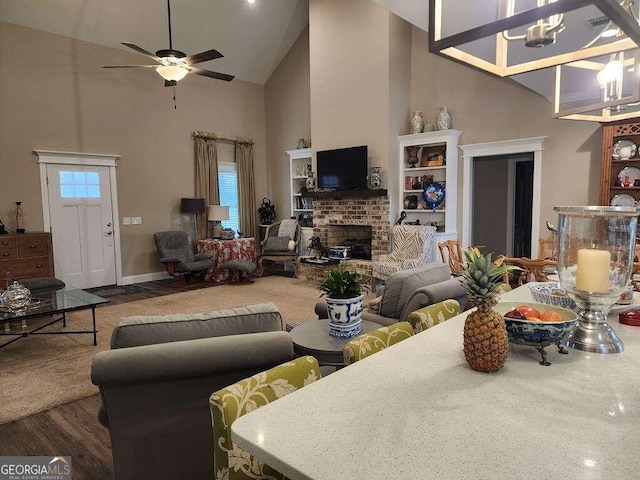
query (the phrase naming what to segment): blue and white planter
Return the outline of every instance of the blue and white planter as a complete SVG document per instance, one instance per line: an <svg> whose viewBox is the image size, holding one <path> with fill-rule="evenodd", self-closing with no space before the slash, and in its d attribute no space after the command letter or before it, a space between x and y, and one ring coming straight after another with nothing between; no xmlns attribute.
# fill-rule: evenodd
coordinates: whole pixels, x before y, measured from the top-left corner
<svg viewBox="0 0 640 480"><path fill-rule="evenodd" d="M328 333L332 336L340 338L352 338L362 332L361 321L361 315L363 311L364 297L363 293L360 296L348 299L340 299L326 298L330 329Z"/></svg>

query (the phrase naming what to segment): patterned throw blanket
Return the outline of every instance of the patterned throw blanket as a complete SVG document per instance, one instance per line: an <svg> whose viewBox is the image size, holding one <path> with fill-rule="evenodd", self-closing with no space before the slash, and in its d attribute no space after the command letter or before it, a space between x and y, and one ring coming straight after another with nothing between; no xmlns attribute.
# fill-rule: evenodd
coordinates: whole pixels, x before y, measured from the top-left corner
<svg viewBox="0 0 640 480"><path fill-rule="evenodd" d="M278 232L278 237L283 237L288 236L290 240L294 240L296 231L297 223L297 219L286 219L281 221Z"/></svg>

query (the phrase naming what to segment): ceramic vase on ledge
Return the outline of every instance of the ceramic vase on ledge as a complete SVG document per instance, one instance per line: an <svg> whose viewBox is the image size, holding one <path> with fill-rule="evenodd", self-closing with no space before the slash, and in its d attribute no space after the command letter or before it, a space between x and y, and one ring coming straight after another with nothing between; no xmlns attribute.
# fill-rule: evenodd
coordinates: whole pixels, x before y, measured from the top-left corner
<svg viewBox="0 0 640 480"><path fill-rule="evenodd" d="M440 110L436 118L436 122L438 130L447 130L452 128L452 119L447 106L442 106L444 107L440 107Z"/></svg>
<svg viewBox="0 0 640 480"><path fill-rule="evenodd" d="M410 122L410 134L415 134L424 132L424 121L422 116L422 112L418 111L414 111L416 112L412 112Z"/></svg>

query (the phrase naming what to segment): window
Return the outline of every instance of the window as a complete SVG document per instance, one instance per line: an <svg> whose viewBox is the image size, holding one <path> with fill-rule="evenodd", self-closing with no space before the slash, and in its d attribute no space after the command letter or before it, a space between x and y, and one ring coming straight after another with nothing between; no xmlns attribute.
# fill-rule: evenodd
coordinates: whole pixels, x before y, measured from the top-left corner
<svg viewBox="0 0 640 480"><path fill-rule="evenodd" d="M230 228L237 232L239 228L238 190L237 168L235 163L222 162L218 162L218 178L220 198L220 204L229 207L229 220L222 221L223 228Z"/></svg>
<svg viewBox="0 0 640 480"><path fill-rule="evenodd" d="M69 171L59 171L61 198L100 198L99 172Z"/></svg>

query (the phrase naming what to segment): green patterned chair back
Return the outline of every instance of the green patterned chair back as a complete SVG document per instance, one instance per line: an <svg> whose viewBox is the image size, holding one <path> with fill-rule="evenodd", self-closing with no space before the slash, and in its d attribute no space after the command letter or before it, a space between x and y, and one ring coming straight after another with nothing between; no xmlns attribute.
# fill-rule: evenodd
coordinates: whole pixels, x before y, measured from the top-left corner
<svg viewBox="0 0 640 480"><path fill-rule="evenodd" d="M236 480L259 479L279 480L285 477L232 443L231 436L231 425L238 418L321 378L318 362L313 356L304 356L252 376L213 393L209 400L213 426L214 448L214 471L216 480Z"/></svg>
<svg viewBox="0 0 640 480"><path fill-rule="evenodd" d="M408 322L398 322L398 323L385 327L380 328L365 334L359 336L348 342L343 348L344 362L348 365L365 358L390 346L408 338L413 335L413 330L411 326Z"/></svg>
<svg viewBox="0 0 640 480"><path fill-rule="evenodd" d="M457 315L461 312L458 301L453 299L448 299L443 301L420 309L410 313L409 320L415 333L419 333L429 328L439 324Z"/></svg>

